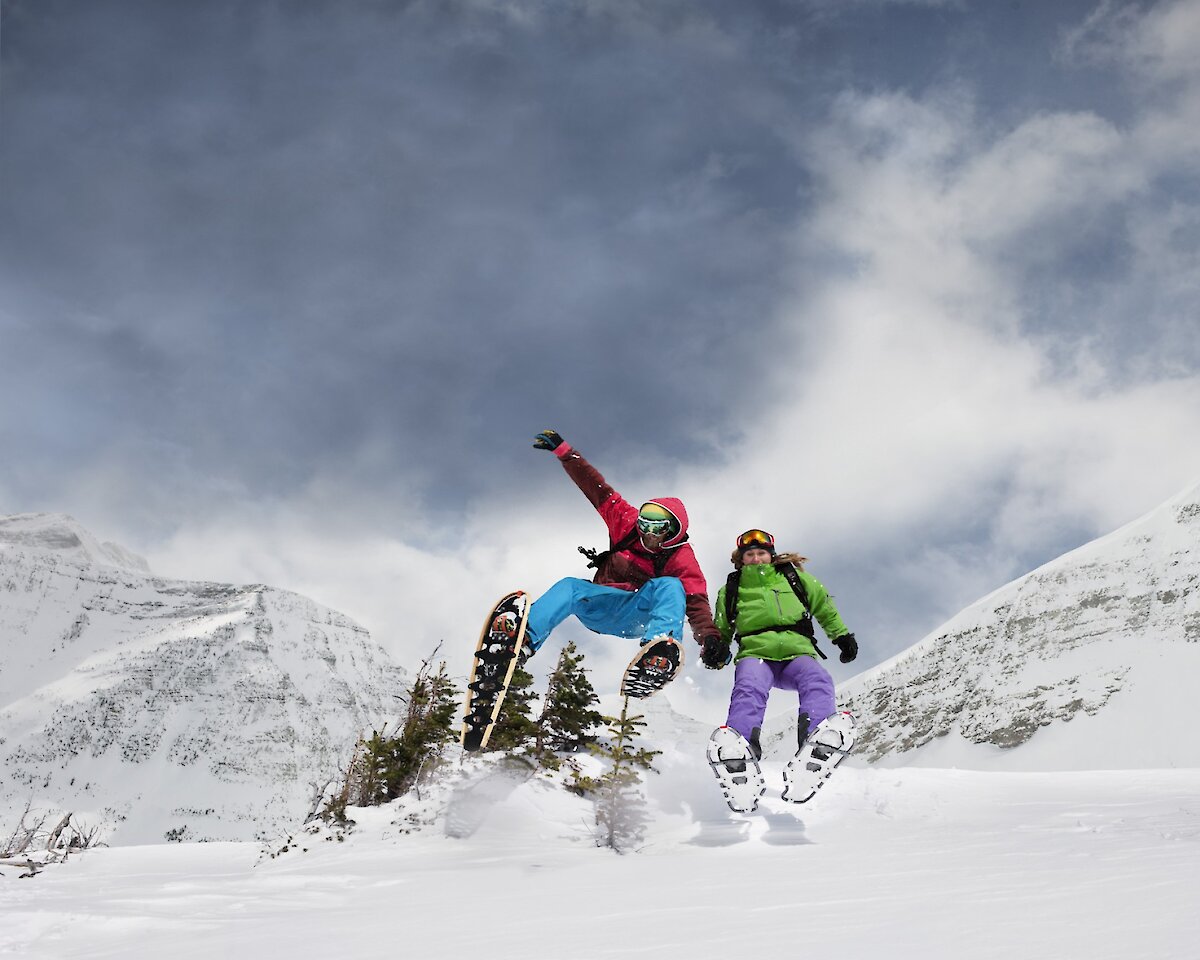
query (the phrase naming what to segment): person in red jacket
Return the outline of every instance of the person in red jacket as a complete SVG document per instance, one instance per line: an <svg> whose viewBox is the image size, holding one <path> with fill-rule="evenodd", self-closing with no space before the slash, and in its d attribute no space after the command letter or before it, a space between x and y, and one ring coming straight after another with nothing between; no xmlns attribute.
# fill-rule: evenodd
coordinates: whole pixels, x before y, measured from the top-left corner
<svg viewBox="0 0 1200 960"><path fill-rule="evenodd" d="M600 473L556 432L547 429L536 435L533 447L555 453L567 473L599 513L608 529L609 549L592 557L596 572L592 581L568 577L557 582L531 605L528 616L525 654L529 657L543 645L554 628L573 613L590 631L640 640L643 644L666 635L681 641L684 615L689 620L694 638L703 646L721 643L710 610L707 585L688 539L688 515L680 499L669 497L654 498L635 508L611 487Z"/></svg>

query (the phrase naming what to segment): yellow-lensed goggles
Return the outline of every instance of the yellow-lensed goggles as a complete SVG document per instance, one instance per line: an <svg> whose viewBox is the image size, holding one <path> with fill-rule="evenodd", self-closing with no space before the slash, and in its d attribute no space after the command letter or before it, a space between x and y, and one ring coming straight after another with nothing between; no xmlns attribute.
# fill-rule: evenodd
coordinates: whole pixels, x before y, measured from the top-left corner
<svg viewBox="0 0 1200 960"><path fill-rule="evenodd" d="M774 550L775 539L772 535L760 529L751 529L740 535L737 539L736 545L739 550L758 548L769 550Z"/></svg>
<svg viewBox="0 0 1200 960"><path fill-rule="evenodd" d="M637 520L637 526L640 532L652 535L659 535L667 533L673 527L675 519L669 510L657 503L647 502L640 508Z"/></svg>

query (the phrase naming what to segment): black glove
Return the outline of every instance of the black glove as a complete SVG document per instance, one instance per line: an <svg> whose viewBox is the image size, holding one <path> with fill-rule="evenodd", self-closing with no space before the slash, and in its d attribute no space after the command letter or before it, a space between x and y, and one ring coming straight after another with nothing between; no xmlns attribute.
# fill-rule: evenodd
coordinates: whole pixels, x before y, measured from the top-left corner
<svg viewBox="0 0 1200 960"><path fill-rule="evenodd" d="M844 663L848 663L852 661L857 657L858 651L858 645L854 635L851 633L837 638L832 641L841 651L840 662Z"/></svg>
<svg viewBox="0 0 1200 960"><path fill-rule="evenodd" d="M553 451L563 444L564 440L558 433L551 429L546 429L536 435L533 445L534 448L539 449Z"/></svg>
<svg viewBox="0 0 1200 960"><path fill-rule="evenodd" d="M702 643L701 662L707 669L720 670L730 663L732 656L730 643L722 639L719 635L714 634L705 637Z"/></svg>

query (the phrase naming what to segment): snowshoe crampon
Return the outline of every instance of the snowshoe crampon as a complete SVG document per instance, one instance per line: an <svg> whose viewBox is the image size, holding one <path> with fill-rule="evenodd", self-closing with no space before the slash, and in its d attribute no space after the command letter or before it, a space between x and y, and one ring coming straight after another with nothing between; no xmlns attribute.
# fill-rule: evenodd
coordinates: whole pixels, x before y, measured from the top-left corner
<svg viewBox="0 0 1200 960"><path fill-rule="evenodd" d="M765 791L765 780L758 762L748 741L735 730L727 726L721 726L713 732L707 746L707 758L730 809L736 812L746 813L754 811L757 807L759 799Z"/></svg>
<svg viewBox="0 0 1200 960"><path fill-rule="evenodd" d="M785 784L781 799L796 803L804 803L811 799L824 784L837 766L849 754L856 740L857 735L854 717L848 712L843 711L826 718L811 732L794 757L786 766L783 773Z"/></svg>
<svg viewBox="0 0 1200 960"><path fill-rule="evenodd" d="M652 639L644 645L630 662L623 674L620 691L623 696L639 699L648 698L662 689L672 680L682 667L684 658L682 645L670 636L660 636Z"/></svg>
<svg viewBox="0 0 1200 960"><path fill-rule="evenodd" d="M487 616L474 656L471 674L467 687L467 695L461 743L467 752L480 751L486 746L516 668L528 658L529 652L524 646L528 597L523 591L514 591L501 599Z"/></svg>

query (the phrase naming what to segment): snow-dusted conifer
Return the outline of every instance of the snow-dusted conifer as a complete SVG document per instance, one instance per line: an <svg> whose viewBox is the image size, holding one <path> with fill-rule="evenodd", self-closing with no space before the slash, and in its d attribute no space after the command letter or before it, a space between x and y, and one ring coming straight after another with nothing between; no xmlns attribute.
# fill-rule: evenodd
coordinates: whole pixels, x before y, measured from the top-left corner
<svg viewBox="0 0 1200 960"><path fill-rule="evenodd" d="M498 717L489 739L487 749L495 751L512 751L530 744L539 738L539 723L532 718L532 702L538 697L533 690L533 677L521 667L516 667Z"/></svg>
<svg viewBox="0 0 1200 960"><path fill-rule="evenodd" d="M342 789L327 803L324 815L335 820L344 820L346 806L367 806L385 803L404 794L433 773L442 757L446 746L457 738L453 727L459 708L459 693L449 676L444 660L435 670L431 667L432 656L421 665L408 692L406 710L397 733L389 735L385 727L357 743Z"/></svg>
<svg viewBox="0 0 1200 960"><path fill-rule="evenodd" d="M662 752L637 746L634 742L646 724L642 715L629 715L627 697L619 717L607 717L609 739L590 745L591 751L612 765L599 778L574 774L571 788L584 795L591 795L595 804L598 845L611 847L620 854L636 848L643 840L645 826L649 819L645 797L639 787L642 781L641 770L654 771L653 759Z"/></svg>
<svg viewBox="0 0 1200 960"><path fill-rule="evenodd" d="M540 755L545 751L576 752L596 742L596 728L605 721L604 716L594 708L599 700L582 664L584 656L571 641L561 651L555 670L550 674L542 712L538 722L537 750Z"/></svg>

